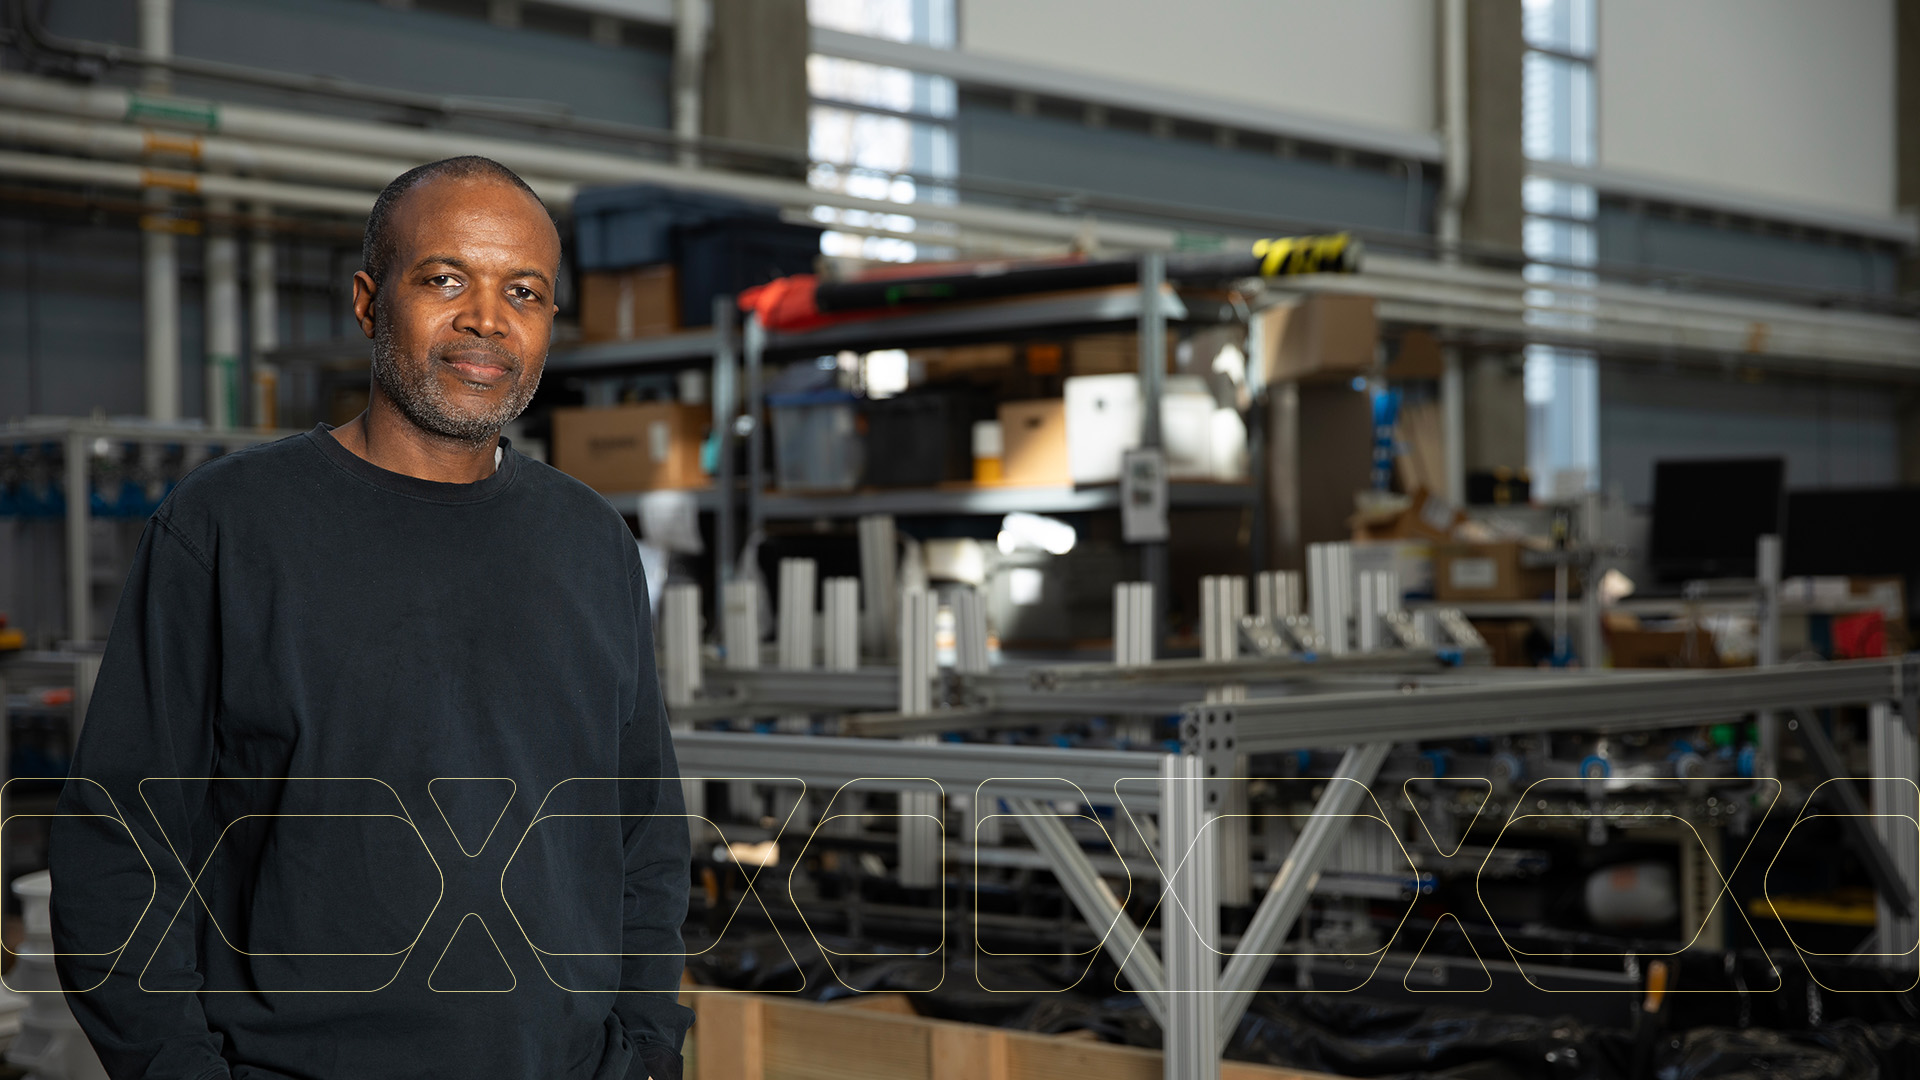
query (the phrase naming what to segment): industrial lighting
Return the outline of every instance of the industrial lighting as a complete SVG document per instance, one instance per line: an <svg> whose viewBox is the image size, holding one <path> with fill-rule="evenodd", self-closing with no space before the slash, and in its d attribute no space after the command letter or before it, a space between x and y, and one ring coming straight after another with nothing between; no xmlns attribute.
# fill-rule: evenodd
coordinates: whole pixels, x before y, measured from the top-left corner
<svg viewBox="0 0 1920 1080"><path fill-rule="evenodd" d="M863 359L864 376L863 381L866 394L869 398L883 398L892 396L905 390L909 383L909 358L905 350L880 350L867 353Z"/></svg>
<svg viewBox="0 0 1920 1080"><path fill-rule="evenodd" d="M1023 549L1044 551L1053 555L1063 555L1071 551L1077 542L1077 531L1069 524L1058 519L1024 512L1006 514L997 541L1001 553L1011 555Z"/></svg>
<svg viewBox="0 0 1920 1080"><path fill-rule="evenodd" d="M1043 575L1040 570L1030 567L1016 567L1008 572L1008 601L1015 606L1031 606L1040 602L1043 594Z"/></svg>

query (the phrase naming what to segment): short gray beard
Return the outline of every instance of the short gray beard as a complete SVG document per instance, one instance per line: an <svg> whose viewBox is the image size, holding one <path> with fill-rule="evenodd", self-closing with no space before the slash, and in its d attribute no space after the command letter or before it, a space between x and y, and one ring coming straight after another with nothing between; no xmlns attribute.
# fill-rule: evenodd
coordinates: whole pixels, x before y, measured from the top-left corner
<svg viewBox="0 0 1920 1080"><path fill-rule="evenodd" d="M430 348L424 364L414 364L403 361L393 340L389 318L377 318L372 353L372 375L380 390L409 422L420 429L465 446L480 447L495 439L502 428L523 413L538 388L539 378L525 379L525 365L515 361L515 384L510 393L494 407L480 411L456 406L445 392L434 370L440 351Z"/></svg>

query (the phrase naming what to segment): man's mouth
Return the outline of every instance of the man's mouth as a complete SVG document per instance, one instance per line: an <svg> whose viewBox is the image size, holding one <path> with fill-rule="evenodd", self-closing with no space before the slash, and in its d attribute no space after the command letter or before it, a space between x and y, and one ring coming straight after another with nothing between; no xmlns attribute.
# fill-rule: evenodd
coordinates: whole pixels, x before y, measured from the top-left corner
<svg viewBox="0 0 1920 1080"><path fill-rule="evenodd" d="M464 352L446 355L442 358L465 381L486 384L492 384L506 377L512 370L495 357L483 352Z"/></svg>

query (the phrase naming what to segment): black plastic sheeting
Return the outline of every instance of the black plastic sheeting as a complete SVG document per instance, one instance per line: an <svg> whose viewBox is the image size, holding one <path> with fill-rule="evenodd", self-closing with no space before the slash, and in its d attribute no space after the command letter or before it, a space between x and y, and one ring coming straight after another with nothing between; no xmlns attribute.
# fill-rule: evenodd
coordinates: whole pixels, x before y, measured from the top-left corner
<svg viewBox="0 0 1920 1080"><path fill-rule="evenodd" d="M1848 1019L1800 1032L1708 1026L1666 1032L1651 1019L1639 1030L1591 1025L1572 1020L1486 1012L1450 1005L1386 1004L1349 994L1257 995L1227 1048L1228 1059L1384 1080L1920 1080L1920 1024ZM920 1015L1049 1034L1088 1030L1104 1041L1159 1049L1162 1031L1135 996L1112 992L1112 969L1097 969L1076 988L1062 991L1060 964L1018 957L835 956L810 948L798 957L774 934L748 936L689 957L688 968L701 984L831 1001L866 992L905 992ZM819 947L839 953L871 953L873 944L821 937Z"/></svg>

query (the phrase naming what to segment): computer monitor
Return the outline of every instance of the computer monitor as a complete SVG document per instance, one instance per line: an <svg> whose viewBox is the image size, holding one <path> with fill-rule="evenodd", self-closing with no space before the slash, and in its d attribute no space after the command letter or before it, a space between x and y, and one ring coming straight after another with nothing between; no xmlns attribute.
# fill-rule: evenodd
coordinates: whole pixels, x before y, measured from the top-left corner
<svg viewBox="0 0 1920 1080"><path fill-rule="evenodd" d="M1920 487L1878 487L1795 491L1787 494L1786 529L1784 539L1783 572L1786 577L1913 574L1920 560Z"/></svg>
<svg viewBox="0 0 1920 1080"><path fill-rule="evenodd" d="M1783 526L1785 460L1779 457L1727 460L1679 460L1655 462L1649 544L1649 564L1657 580L1670 584L1697 579L1753 577L1757 574L1756 551L1759 536L1780 533Z"/></svg>

